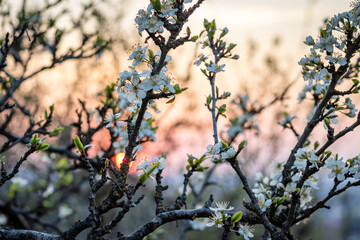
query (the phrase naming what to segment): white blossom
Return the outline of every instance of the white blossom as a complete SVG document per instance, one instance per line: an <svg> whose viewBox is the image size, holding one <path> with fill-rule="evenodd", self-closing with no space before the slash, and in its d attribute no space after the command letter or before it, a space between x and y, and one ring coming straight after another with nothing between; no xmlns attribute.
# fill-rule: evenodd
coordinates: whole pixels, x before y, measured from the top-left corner
<svg viewBox="0 0 360 240"><path fill-rule="evenodd" d="M218 143L217 143L213 145L208 145L207 148L207 153L206 151L205 155L208 156L220 153L221 147L222 147L222 143L220 142Z"/></svg>
<svg viewBox="0 0 360 240"><path fill-rule="evenodd" d="M139 173L137 174L140 175L141 175L149 170L150 170L150 163L151 165L150 161L146 160L145 159L142 163L138 164L136 170L141 172Z"/></svg>
<svg viewBox="0 0 360 240"><path fill-rule="evenodd" d="M69 216L73 213L73 210L71 208L64 204L63 204L61 205L60 206L58 212L59 219L60 218L65 218Z"/></svg>
<svg viewBox="0 0 360 240"><path fill-rule="evenodd" d="M219 212L223 213L227 211L230 211L234 209L234 207L227 207L229 206L229 202L216 202L215 205L216 203L216 208L209 207L211 208L209 209L215 212Z"/></svg>
<svg viewBox="0 0 360 240"><path fill-rule="evenodd" d="M105 122L107 123L106 128L110 128L112 126L113 122L117 120L119 117L120 119L121 114L120 113L114 114L113 115L113 111L112 109L108 109L105 116L104 121Z"/></svg>
<svg viewBox="0 0 360 240"><path fill-rule="evenodd" d="M246 224L244 225L240 225L240 229L239 227L238 233L243 236L245 240L249 240L250 238L254 237L254 234L252 232L254 231L252 227L250 225Z"/></svg>
<svg viewBox="0 0 360 240"><path fill-rule="evenodd" d="M206 228L208 223L209 223L210 219L211 218L205 218L201 219L196 219L192 221L189 222L191 227L192 227L193 230L197 230L202 231Z"/></svg>
<svg viewBox="0 0 360 240"><path fill-rule="evenodd" d="M152 157L152 164L153 166L157 166L155 170L154 169L153 174L157 174L159 170L163 170L165 167L165 158L163 157Z"/></svg>
<svg viewBox="0 0 360 240"><path fill-rule="evenodd" d="M331 170L330 174L328 176L329 178L333 178L335 177L339 180L337 181L341 181L345 180L345 174L348 173L349 169L347 168L346 168L345 164L342 160L342 158L339 159L329 158L326 163L326 167Z"/></svg>
<svg viewBox="0 0 360 240"><path fill-rule="evenodd" d="M223 224L223 213L222 213L218 211L216 212L210 217L209 216L210 222L205 225L208 227L217 226L215 227L220 228L221 228Z"/></svg>
<svg viewBox="0 0 360 240"><path fill-rule="evenodd" d="M235 149L231 146L230 145L229 149L222 153L221 154L221 158L225 159L229 159L235 156L236 154L236 153Z"/></svg>
<svg viewBox="0 0 360 240"><path fill-rule="evenodd" d="M207 67L207 71L211 72L216 73L224 71L225 64L221 65L219 65L215 63L212 63L214 64L210 64L212 65Z"/></svg>
<svg viewBox="0 0 360 240"><path fill-rule="evenodd" d="M262 211L265 211L267 207L269 207L270 206L272 202L271 199L266 199L265 195L263 194L259 194L255 197L257 197L258 203L259 206Z"/></svg>
<svg viewBox="0 0 360 240"><path fill-rule="evenodd" d="M138 46L132 53L129 57L128 61L129 60L133 60L133 62L132 64L134 67L138 65L144 61L146 56L146 51L148 48L148 46L147 46L143 48L140 46Z"/></svg>

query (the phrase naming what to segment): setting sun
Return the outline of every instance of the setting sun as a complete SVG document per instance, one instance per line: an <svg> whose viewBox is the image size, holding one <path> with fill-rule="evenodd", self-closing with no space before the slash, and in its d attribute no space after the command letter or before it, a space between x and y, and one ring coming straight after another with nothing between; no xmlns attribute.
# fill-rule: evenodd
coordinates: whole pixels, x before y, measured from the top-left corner
<svg viewBox="0 0 360 240"><path fill-rule="evenodd" d="M121 152L119 153L118 153L114 156L113 160L118 170L119 168L120 170L121 163L123 163L123 160L125 163L126 161L127 165L128 163L130 168L133 162L131 160L130 164L129 162L125 160L125 162L124 160L125 154L126 153Z"/></svg>

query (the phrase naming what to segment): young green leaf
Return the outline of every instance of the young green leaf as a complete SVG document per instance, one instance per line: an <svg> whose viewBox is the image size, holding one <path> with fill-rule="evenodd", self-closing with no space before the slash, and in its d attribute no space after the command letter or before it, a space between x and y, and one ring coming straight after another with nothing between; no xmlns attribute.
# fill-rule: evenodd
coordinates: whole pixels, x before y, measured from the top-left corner
<svg viewBox="0 0 360 240"><path fill-rule="evenodd" d="M236 213L232 216L231 221L233 224L234 224L239 221L241 220L243 214L244 213L240 211Z"/></svg>
<svg viewBox="0 0 360 240"><path fill-rule="evenodd" d="M175 95L174 97L167 101L166 104L170 104L170 103L174 102L175 98Z"/></svg>
<svg viewBox="0 0 360 240"><path fill-rule="evenodd" d="M240 150L244 149L246 142L245 140L241 142L238 147Z"/></svg>
<svg viewBox="0 0 360 240"><path fill-rule="evenodd" d="M39 148L38 146L38 151L36 152L43 151L47 150L50 146L50 144L40 144Z"/></svg>
<svg viewBox="0 0 360 240"><path fill-rule="evenodd" d="M79 151L83 152L84 150L83 144L82 143L79 137L76 135L74 138L74 143L76 147L77 147Z"/></svg>
<svg viewBox="0 0 360 240"><path fill-rule="evenodd" d="M154 9L160 11L161 9L161 5L160 0L151 0L152 5Z"/></svg>
<svg viewBox="0 0 360 240"><path fill-rule="evenodd" d="M141 175L139 179L140 182L143 183L146 181L149 175L146 173L145 173Z"/></svg>

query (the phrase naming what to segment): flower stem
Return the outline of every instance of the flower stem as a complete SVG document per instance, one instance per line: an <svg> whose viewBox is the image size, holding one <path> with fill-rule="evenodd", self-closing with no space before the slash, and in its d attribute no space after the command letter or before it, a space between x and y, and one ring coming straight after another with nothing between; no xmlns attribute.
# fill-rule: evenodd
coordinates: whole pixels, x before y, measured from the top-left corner
<svg viewBox="0 0 360 240"><path fill-rule="evenodd" d="M215 144L218 143L218 139L217 124L216 109L216 104L217 98L215 94L215 74L209 79L210 81L212 96L212 106L211 110L212 116L213 128Z"/></svg>

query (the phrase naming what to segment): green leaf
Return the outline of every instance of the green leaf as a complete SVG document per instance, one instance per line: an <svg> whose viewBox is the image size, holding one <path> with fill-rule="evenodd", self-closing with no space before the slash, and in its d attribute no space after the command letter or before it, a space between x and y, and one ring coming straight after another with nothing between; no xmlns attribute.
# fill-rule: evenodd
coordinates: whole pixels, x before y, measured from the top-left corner
<svg viewBox="0 0 360 240"><path fill-rule="evenodd" d="M186 30L188 38L191 34L191 31L189 27L187 26Z"/></svg>
<svg viewBox="0 0 360 240"><path fill-rule="evenodd" d="M3 163L5 163L6 159L5 155L2 155L1 158L0 162Z"/></svg>
<svg viewBox="0 0 360 240"><path fill-rule="evenodd" d="M187 90L189 88L187 87L183 88L181 88L181 92L183 92Z"/></svg>
<svg viewBox="0 0 360 240"><path fill-rule="evenodd" d="M239 144L238 148L242 150L243 149L244 149L246 142L245 140L243 141Z"/></svg>
<svg viewBox="0 0 360 240"><path fill-rule="evenodd" d="M49 109L52 113L54 110L54 105L53 103L50 107L49 105Z"/></svg>
<svg viewBox="0 0 360 240"><path fill-rule="evenodd" d="M208 76L207 73L206 69L201 69L201 72L206 76Z"/></svg>
<svg viewBox="0 0 360 240"><path fill-rule="evenodd" d="M202 172L204 171L204 167L199 166L199 167L196 168L196 171L201 172Z"/></svg>
<svg viewBox="0 0 360 240"><path fill-rule="evenodd" d="M212 100L212 96L210 95L209 95L206 100L206 106L210 106Z"/></svg>
<svg viewBox="0 0 360 240"><path fill-rule="evenodd" d="M161 7L160 0L151 0L152 5L154 9L160 11L161 9Z"/></svg>
<svg viewBox="0 0 360 240"><path fill-rule="evenodd" d="M318 141L317 140L314 144L314 149L316 150L319 146L320 145Z"/></svg>
<svg viewBox="0 0 360 240"><path fill-rule="evenodd" d="M229 148L228 144L223 141L222 142L222 147L224 150L228 150Z"/></svg>
<svg viewBox="0 0 360 240"><path fill-rule="evenodd" d="M110 161L107 157L105 160L105 168L109 168L108 167L110 163Z"/></svg>
<svg viewBox="0 0 360 240"><path fill-rule="evenodd" d="M170 104L170 103L174 102L175 98L175 95L173 98L166 102L166 104Z"/></svg>
<svg viewBox="0 0 360 240"><path fill-rule="evenodd" d="M153 59L155 55L154 54L152 50L150 49L148 49L148 54L151 59Z"/></svg>
<svg viewBox="0 0 360 240"><path fill-rule="evenodd" d="M38 146L38 151L36 152L43 151L47 150L50 146L50 144L40 144L39 148Z"/></svg>
<svg viewBox="0 0 360 240"><path fill-rule="evenodd" d="M212 21L210 25L210 27L213 33L214 31L215 33L216 27L215 19L213 20Z"/></svg>
<svg viewBox="0 0 360 240"><path fill-rule="evenodd" d="M206 158L206 155L203 155L199 160L199 164L203 162Z"/></svg>
<svg viewBox="0 0 360 240"><path fill-rule="evenodd" d="M84 148L82 142L81 142L79 137L76 135L74 138L74 143L76 147L77 147L79 151L83 152L84 150Z"/></svg>
<svg viewBox="0 0 360 240"><path fill-rule="evenodd" d="M328 125L330 124L330 120L327 118L325 118L324 121L325 124Z"/></svg>
<svg viewBox="0 0 360 240"><path fill-rule="evenodd" d="M236 213L232 216L231 221L233 224L241 220L243 214L244 213L240 211Z"/></svg>
<svg viewBox="0 0 360 240"><path fill-rule="evenodd" d="M198 159L196 158L192 155L188 155L188 162L191 166L192 165L194 164L194 160Z"/></svg>
<svg viewBox="0 0 360 240"><path fill-rule="evenodd" d="M143 183L147 180L148 176L148 175L149 174L145 173L141 175L139 179L140 182Z"/></svg>
<svg viewBox="0 0 360 240"><path fill-rule="evenodd" d="M237 44L230 43L227 49L227 52L229 52L234 48L235 48Z"/></svg>
<svg viewBox="0 0 360 240"><path fill-rule="evenodd" d="M197 41L199 37L198 36L194 36L192 37L191 37L190 41L195 42Z"/></svg>
<svg viewBox="0 0 360 240"><path fill-rule="evenodd" d="M50 137L54 137L59 135L64 129L64 127L58 127L56 128L51 132L49 134Z"/></svg>
<svg viewBox="0 0 360 240"><path fill-rule="evenodd" d="M147 175L150 175L157 167L157 165L154 165L154 167L153 165L147 173Z"/></svg>
<svg viewBox="0 0 360 240"><path fill-rule="evenodd" d="M273 202L277 204L281 204L286 198L287 197L281 197L274 199L274 201Z"/></svg>
<svg viewBox="0 0 360 240"><path fill-rule="evenodd" d="M221 105L218 109L219 113L222 114L225 112L226 112L226 104Z"/></svg>
<svg viewBox="0 0 360 240"><path fill-rule="evenodd" d="M32 139L31 138L30 143L32 146L37 144L39 140L38 135L37 134L33 134Z"/></svg>
<svg viewBox="0 0 360 240"><path fill-rule="evenodd" d="M210 23L205 17L203 23L205 29L208 29L210 27Z"/></svg>
<svg viewBox="0 0 360 240"><path fill-rule="evenodd" d="M175 94L179 94L183 91L180 87L179 84L177 84L174 86L175 92Z"/></svg>

